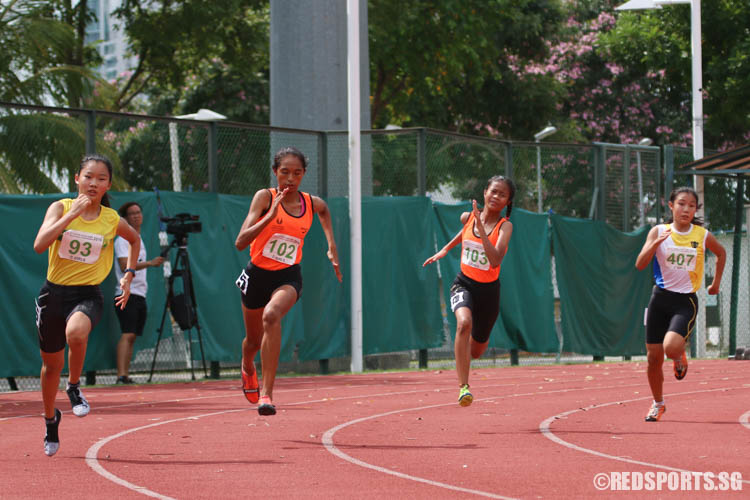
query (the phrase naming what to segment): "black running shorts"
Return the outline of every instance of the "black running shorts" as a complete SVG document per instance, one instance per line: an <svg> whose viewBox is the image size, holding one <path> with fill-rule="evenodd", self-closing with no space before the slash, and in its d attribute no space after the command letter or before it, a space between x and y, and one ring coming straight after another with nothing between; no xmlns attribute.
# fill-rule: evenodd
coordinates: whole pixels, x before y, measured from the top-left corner
<svg viewBox="0 0 750 500"><path fill-rule="evenodd" d="M145 297L138 295L131 294L124 309L116 305L114 306L121 328L121 333L133 333L137 336L141 336L143 332L146 320L147 312L147 305Z"/></svg>
<svg viewBox="0 0 750 500"><path fill-rule="evenodd" d="M80 311L87 315L91 321L92 331L100 319L103 308L103 297L99 285L75 286L58 285L46 281L35 300L36 306L36 321L40 348L43 352L54 353L64 349L66 342L66 337L65 333L67 321L74 312Z"/></svg>
<svg viewBox="0 0 750 500"><path fill-rule="evenodd" d="M491 330L499 314L500 286L499 280L487 283L478 282L466 276L460 270L450 289L450 301L451 309L454 313L459 307L468 307L472 312L472 338L479 343L484 343L488 341Z"/></svg>
<svg viewBox="0 0 750 500"><path fill-rule="evenodd" d="M241 292L242 303L249 309L256 309L265 307L270 300L273 293L280 287L284 285L290 285L297 291L297 301L301 295L302 289L302 282L301 267L297 264L291 266L280 270L266 270L248 263L247 267L242 271L235 283Z"/></svg>
<svg viewBox="0 0 750 500"><path fill-rule="evenodd" d="M686 294L674 292L654 286L646 315L646 344L662 344L667 331L673 331L681 335L687 340L693 331L697 314L697 298L695 293Z"/></svg>

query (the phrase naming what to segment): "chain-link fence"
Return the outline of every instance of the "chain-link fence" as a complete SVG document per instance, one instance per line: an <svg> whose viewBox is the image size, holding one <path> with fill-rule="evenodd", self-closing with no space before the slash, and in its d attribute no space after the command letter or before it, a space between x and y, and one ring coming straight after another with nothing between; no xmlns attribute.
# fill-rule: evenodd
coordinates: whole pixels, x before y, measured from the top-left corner
<svg viewBox="0 0 750 500"><path fill-rule="evenodd" d="M344 197L349 193L347 132L298 130L220 121L209 122L162 117L0 103L0 193L43 193L72 191L73 176L85 152L98 152L114 160L113 189L123 191L177 190L249 195L271 184L272 154L282 146L295 145L309 157L309 167L301 188L324 197ZM674 175L674 167L694 160L688 148L593 143L584 145L497 140L424 128L363 131L361 142L362 196L404 196L423 195L441 203L481 198L487 179L500 173L513 179L517 188L514 206L538 213L552 212L567 216L605 221L623 232L663 221L668 211L666 200L672 185L692 184L692 179ZM719 232L733 229L735 178L706 178L706 212L710 230ZM478 365L516 362L537 363L593 359L569 353L514 353L489 350ZM726 295L720 295L707 321L708 341L717 347L711 355L726 355L728 317ZM163 374L178 372L190 377L183 347L176 345L164 347L156 368ZM452 361L451 331L445 330L445 347L428 352L414 352L396 357L412 365ZM744 244L738 302L745 318L748 309L747 248ZM281 370L314 371L348 367L348 362L332 360L316 365L290 364ZM210 367L213 374L236 371L236 364L216 364ZM738 331L737 345L750 345L746 327ZM138 357L133 362L134 372L146 371ZM732 261L729 257L724 279L730 280ZM115 375L104 373L97 380L106 383ZM731 253L731 238L723 238L725 248ZM0 381L0 390L10 388L10 381ZM203 377L203 366L194 373ZM559 306L556 315L559 330Z"/></svg>

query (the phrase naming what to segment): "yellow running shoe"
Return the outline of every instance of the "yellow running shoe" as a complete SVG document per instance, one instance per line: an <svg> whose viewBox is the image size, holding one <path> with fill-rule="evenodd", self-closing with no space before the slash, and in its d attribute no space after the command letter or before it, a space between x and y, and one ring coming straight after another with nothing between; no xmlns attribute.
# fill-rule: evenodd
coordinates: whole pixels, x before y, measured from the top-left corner
<svg viewBox="0 0 750 500"><path fill-rule="evenodd" d="M465 384L460 387L458 402L460 406L466 407L471 405L473 401L473 396L469 390L469 384Z"/></svg>

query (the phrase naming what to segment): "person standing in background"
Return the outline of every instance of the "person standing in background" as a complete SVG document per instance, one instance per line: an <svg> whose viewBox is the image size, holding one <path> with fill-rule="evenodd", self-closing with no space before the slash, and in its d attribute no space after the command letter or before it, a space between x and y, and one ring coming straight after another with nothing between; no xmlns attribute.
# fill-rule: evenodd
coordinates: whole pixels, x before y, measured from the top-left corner
<svg viewBox="0 0 750 500"><path fill-rule="evenodd" d="M164 261L162 255L148 261L144 242L140 236L143 219L142 208L137 202L130 201L124 204L118 210L120 216L128 222L138 234L140 239L140 250L135 268L135 275L130 285L130 298L126 306L121 309L115 306L115 310L121 327L121 336L117 346L117 384L131 384L135 382L129 377L129 371L135 339L143 333L147 315L146 297L148 288L147 279L147 267L159 267ZM130 244L123 238L115 238L114 248L116 260L115 271L118 282L116 286L115 297L119 297L123 293L119 283L127 267L127 260L130 250Z"/></svg>

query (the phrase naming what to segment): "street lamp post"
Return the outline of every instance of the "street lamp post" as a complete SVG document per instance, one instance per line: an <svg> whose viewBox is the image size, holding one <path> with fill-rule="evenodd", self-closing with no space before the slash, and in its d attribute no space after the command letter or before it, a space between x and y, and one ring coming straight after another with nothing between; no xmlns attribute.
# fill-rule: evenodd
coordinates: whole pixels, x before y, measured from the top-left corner
<svg viewBox="0 0 750 500"><path fill-rule="evenodd" d="M543 209L542 204L542 187L541 164L541 149L539 145L537 145L537 175L538 213L542 213ZM542 130L534 135L535 142L538 144L544 138L553 134L557 131L556 127L549 125Z"/></svg>
<svg viewBox="0 0 750 500"><path fill-rule="evenodd" d="M703 158L704 151L703 144L703 111L702 88L702 61L701 38L701 0L631 0L619 6L615 10L659 9L663 6L682 4L689 4L691 8L691 51L692 93L692 119L693 153L694 161ZM694 175L693 179L695 189L698 195L699 210L697 215L702 216L704 203L704 182L702 176Z"/></svg>
<svg viewBox="0 0 750 500"><path fill-rule="evenodd" d="M181 119L189 119L212 122L209 128L209 150L208 154L209 164L209 172L214 171L216 160L213 156L211 143L215 142L215 122L219 120L224 120L228 117L208 109L201 108L198 112L174 117ZM174 122L169 122L169 128L170 148L172 169L173 191L177 192L182 191L181 178L181 170L179 158L179 144L177 130L177 124ZM209 179L209 185L214 184Z"/></svg>
<svg viewBox="0 0 750 500"><path fill-rule="evenodd" d="M703 158L703 120L702 97L702 62L701 39L701 5L700 0L631 0L616 8L616 10L629 10L661 8L666 5L687 4L691 5L691 32L692 110L693 156L695 161ZM702 288L699 293L701 307L699 307L697 336L691 336L695 341L691 354L701 356L705 354L705 334L706 330L705 311L705 292ZM702 176L694 175L694 187L698 197L698 210L696 215L702 217L704 213L704 182Z"/></svg>

